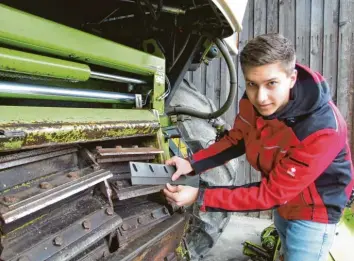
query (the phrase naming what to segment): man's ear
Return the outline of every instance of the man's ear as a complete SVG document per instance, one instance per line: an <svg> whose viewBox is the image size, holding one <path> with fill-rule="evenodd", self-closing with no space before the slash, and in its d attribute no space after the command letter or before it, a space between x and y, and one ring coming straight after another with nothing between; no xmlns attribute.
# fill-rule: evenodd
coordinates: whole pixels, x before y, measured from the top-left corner
<svg viewBox="0 0 354 261"><path fill-rule="evenodd" d="M295 68L290 76L290 80L291 80L290 84L290 88L293 88L296 82L297 78L297 76L298 72Z"/></svg>

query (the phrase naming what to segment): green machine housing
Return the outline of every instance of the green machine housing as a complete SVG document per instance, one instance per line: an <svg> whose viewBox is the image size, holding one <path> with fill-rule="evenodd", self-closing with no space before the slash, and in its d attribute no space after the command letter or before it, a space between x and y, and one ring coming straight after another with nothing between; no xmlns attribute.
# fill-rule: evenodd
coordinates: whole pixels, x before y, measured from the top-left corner
<svg viewBox="0 0 354 261"><path fill-rule="evenodd" d="M203 60L216 57L209 51L213 43L208 39L230 36L233 31L223 14L212 1L129 1L2 1L0 6L0 187L1 247L0 259L12 261L77 260L83 261L104 260L185 260L188 255L183 238L189 219L183 209L169 205L161 194L162 185L131 185L129 162L162 163L170 157L169 138L176 138L165 134L164 129L172 126L164 110L187 70L196 69Z"/></svg>

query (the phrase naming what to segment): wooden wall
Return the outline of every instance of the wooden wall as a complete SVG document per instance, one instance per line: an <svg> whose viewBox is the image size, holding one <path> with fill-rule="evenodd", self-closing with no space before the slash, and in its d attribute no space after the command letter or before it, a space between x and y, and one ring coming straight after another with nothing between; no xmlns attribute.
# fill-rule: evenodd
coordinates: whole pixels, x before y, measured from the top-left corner
<svg viewBox="0 0 354 261"><path fill-rule="evenodd" d="M248 40L260 34L278 32L290 39L296 45L297 58L298 62L302 63L323 74L331 87L332 97L347 121L351 143L352 154L354 154L354 47L354 0L249 0L243 22L243 29L239 36L239 51L243 48ZM229 89L229 77L226 64L223 59L215 59L208 65L203 65L196 72L188 72L185 77L193 82L202 93L206 95L219 107L225 102ZM227 122L232 125L237 111L237 104L245 89L245 85L239 64L238 57L233 57L238 70L238 93L233 106L224 116ZM248 164L245 158L241 158L238 174L243 178L245 183L257 181L260 175ZM261 213L256 215L265 215Z"/></svg>

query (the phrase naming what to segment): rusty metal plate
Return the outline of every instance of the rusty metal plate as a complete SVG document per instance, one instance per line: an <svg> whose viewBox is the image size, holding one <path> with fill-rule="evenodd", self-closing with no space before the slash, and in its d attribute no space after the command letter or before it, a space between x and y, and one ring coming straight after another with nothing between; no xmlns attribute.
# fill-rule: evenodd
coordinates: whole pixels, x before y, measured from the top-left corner
<svg viewBox="0 0 354 261"><path fill-rule="evenodd" d="M24 252L19 254L15 257L10 259L9 261L16 261L22 257L27 259L29 261L42 261L46 260L59 261L69 260L110 233L114 231L122 222L121 217L114 213L113 209L109 208L99 210L88 216L75 222L72 225L57 233L52 235L51 239L46 239Z"/></svg>
<svg viewBox="0 0 354 261"><path fill-rule="evenodd" d="M174 166L170 166L163 164L157 164L138 162L130 162L131 179L133 185L159 185L157 184L163 185L169 183L175 185L186 185L195 187L199 187L199 179L200 181L199 175L190 176L186 175L182 176L176 181L172 181L171 177L176 170Z"/></svg>
<svg viewBox="0 0 354 261"><path fill-rule="evenodd" d="M170 218L162 222L156 226L143 236L138 238L129 244L121 248L116 252L106 258L102 259L105 261L114 261L118 260L123 261L134 261L138 260L142 261L159 260L165 260L165 257L169 256L177 248L181 241L185 230L185 226L188 221L186 214L181 215L176 213Z"/></svg>
<svg viewBox="0 0 354 261"><path fill-rule="evenodd" d="M115 193L116 197L120 200L124 200L132 198L141 196L155 193L160 191L165 187L162 185L149 186L143 185L139 186L139 185L128 187L126 187L120 188L113 184L112 187Z"/></svg>
<svg viewBox="0 0 354 261"><path fill-rule="evenodd" d="M164 151L160 149L152 147L141 147L135 146L131 148L124 148L120 146L115 147L117 148L107 148L97 147L97 162L100 163L117 162L121 162L135 160L150 160L154 159L157 155L162 154Z"/></svg>
<svg viewBox="0 0 354 261"><path fill-rule="evenodd" d="M27 198L23 198L17 202L16 200L12 202L3 197L3 202L8 206L0 208L0 212L2 218L6 224L12 222L37 211L55 203L71 196L84 190L108 179L114 175L109 171L99 170L83 176L82 177L78 176L71 181L53 188L49 189L43 190L43 192L39 193ZM14 194L6 197L13 197L18 195Z"/></svg>

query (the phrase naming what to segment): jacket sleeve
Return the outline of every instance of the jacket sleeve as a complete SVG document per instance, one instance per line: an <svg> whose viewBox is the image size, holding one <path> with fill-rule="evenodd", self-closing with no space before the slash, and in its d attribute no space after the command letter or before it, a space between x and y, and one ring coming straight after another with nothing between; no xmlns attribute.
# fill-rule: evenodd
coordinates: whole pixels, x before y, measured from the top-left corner
<svg viewBox="0 0 354 261"><path fill-rule="evenodd" d="M269 174L269 178L263 177L260 182L238 187L218 187L201 189L198 202L202 211L217 209L227 211L253 211L270 209L284 204L293 199L320 176L330 164L345 145L345 138L339 136L338 132L329 129L316 132L309 136L298 146L289 150L287 154L274 168Z"/></svg>
<svg viewBox="0 0 354 261"><path fill-rule="evenodd" d="M228 161L232 159L240 156L245 153L245 147L243 137L243 133L242 129L246 123L244 121L240 115L238 115L235 120L234 125L227 135L207 148L199 151L192 156L190 162L195 172L199 174L207 170L224 164Z"/></svg>

